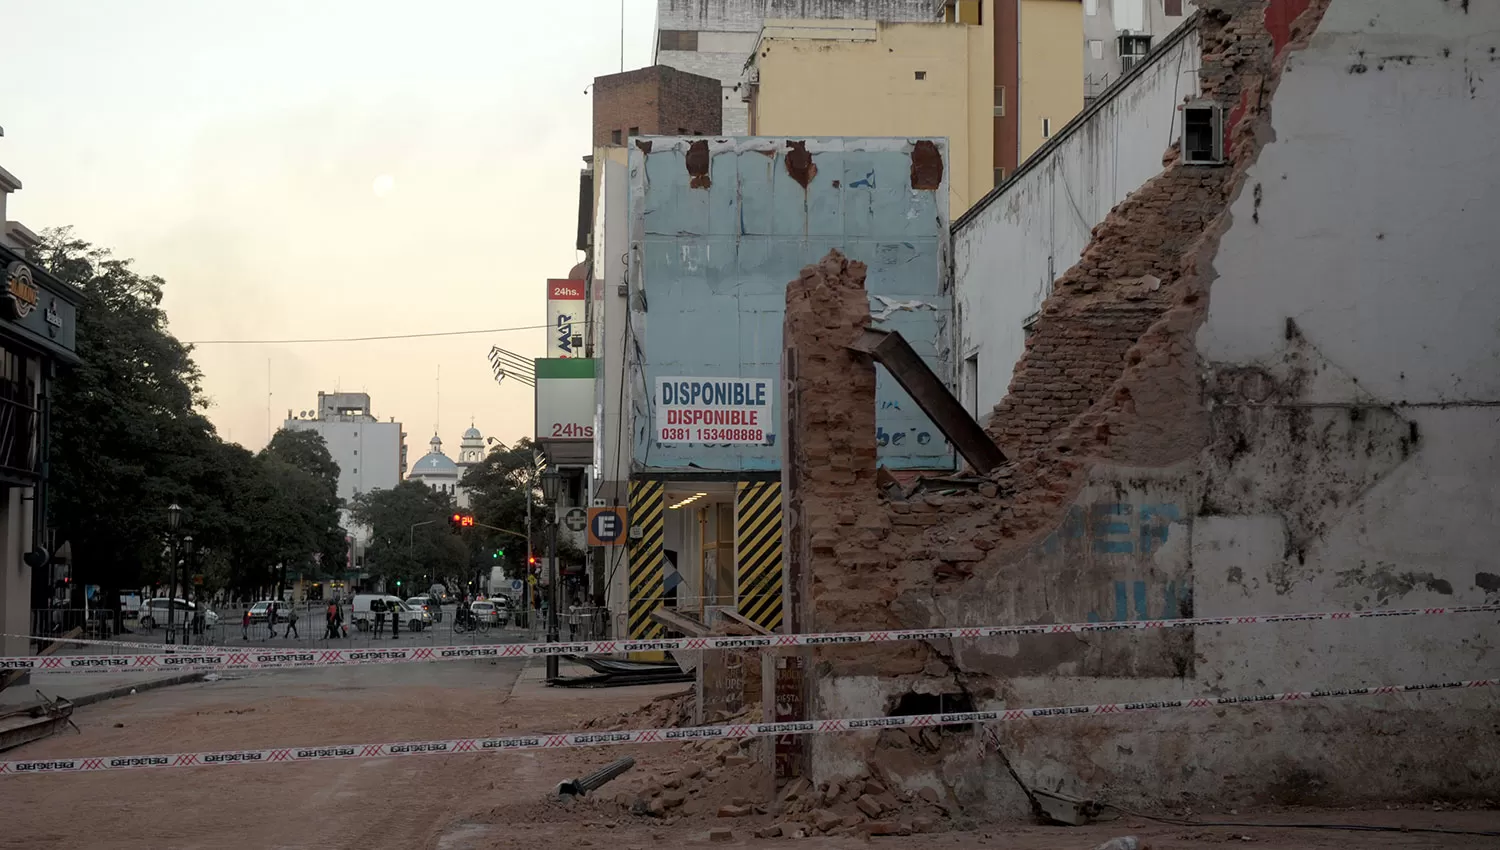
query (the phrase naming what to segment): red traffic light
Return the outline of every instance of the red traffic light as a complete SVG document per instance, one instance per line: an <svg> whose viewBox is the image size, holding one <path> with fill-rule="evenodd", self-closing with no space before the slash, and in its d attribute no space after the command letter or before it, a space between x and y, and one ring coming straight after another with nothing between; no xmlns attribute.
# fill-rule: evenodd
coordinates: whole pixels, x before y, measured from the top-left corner
<svg viewBox="0 0 1500 850"><path fill-rule="evenodd" d="M473 516L465 514L455 513L449 517L450 526L456 529L473 527L475 523Z"/></svg>

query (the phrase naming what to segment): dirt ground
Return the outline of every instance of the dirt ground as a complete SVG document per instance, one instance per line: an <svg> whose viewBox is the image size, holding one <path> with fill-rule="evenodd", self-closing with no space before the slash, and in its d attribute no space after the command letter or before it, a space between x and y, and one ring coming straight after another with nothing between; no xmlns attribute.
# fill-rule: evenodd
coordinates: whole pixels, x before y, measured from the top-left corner
<svg viewBox="0 0 1500 850"><path fill-rule="evenodd" d="M1475 848L1500 846L1500 838L1406 833L1290 830L1267 826L1223 828L1173 826L1129 818L1087 828L1049 828L1012 824L968 832L885 837L754 838L754 831L782 821L768 814L721 818L717 810L747 791L731 776L681 786L688 800L658 817L631 814L627 805L657 781L694 763L716 764L712 749L684 751L672 744L635 747L10 778L0 779L0 848L336 848L415 847L459 850L556 847L651 848L706 846L825 849L876 846L897 850L946 850L982 846L1030 850L1088 850L1115 836L1136 835L1156 850L1244 845L1286 848ZM10 758L168 753L173 751L467 737L517 730L558 731L604 724L682 686L569 692L518 679L520 662L276 672L149 692L83 709L75 717L84 734L55 737L6 754ZM1375 811L1241 813L1240 819L1500 830L1500 811ZM593 797L565 805L549 799L555 785L629 753L639 761L635 769ZM731 833L710 840L713 829Z"/></svg>

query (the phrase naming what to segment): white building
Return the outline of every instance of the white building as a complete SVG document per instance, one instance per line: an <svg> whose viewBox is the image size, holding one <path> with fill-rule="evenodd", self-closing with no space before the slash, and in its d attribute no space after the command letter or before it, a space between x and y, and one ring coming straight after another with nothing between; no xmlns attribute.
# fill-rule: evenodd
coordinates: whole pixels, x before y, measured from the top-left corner
<svg viewBox="0 0 1500 850"><path fill-rule="evenodd" d="M929 0L782 0L773 4L765 0L658 0L656 49L654 63L721 80L723 87L722 134L730 136L749 134L747 97L740 87L741 74L758 41L765 18L878 20L887 22L932 21L938 18L940 6Z"/></svg>
<svg viewBox="0 0 1500 850"><path fill-rule="evenodd" d="M338 495L346 504L363 493L378 489L392 489L399 483L405 470L405 447L401 424L394 421L380 422L371 411L370 395L363 393L319 393L317 409L289 414L283 426L288 431L313 431L322 436L333 459L340 466Z"/></svg>
<svg viewBox="0 0 1500 850"><path fill-rule="evenodd" d="M1085 103L1089 103L1124 73L1130 70L1195 11L1193 0L1083 0L1084 40Z"/></svg>
<svg viewBox="0 0 1500 850"><path fill-rule="evenodd" d="M462 435L457 463L443 452L441 439L436 433L429 442L430 451L413 463L407 479L422 483L434 490L453 496L458 507L465 508L469 506L468 495L460 483L468 470L482 462L485 454L485 440L479 430L471 425Z"/></svg>

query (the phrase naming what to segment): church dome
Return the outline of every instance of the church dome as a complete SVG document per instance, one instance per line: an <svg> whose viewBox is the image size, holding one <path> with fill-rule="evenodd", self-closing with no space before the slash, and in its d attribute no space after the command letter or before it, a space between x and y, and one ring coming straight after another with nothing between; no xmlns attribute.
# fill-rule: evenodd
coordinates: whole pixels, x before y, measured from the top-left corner
<svg viewBox="0 0 1500 850"><path fill-rule="evenodd" d="M463 440L475 440L482 439L482 433L475 427L472 426L463 433Z"/></svg>
<svg viewBox="0 0 1500 850"><path fill-rule="evenodd" d="M456 477L458 473L458 465L442 452L442 440L435 434L430 443L430 451L417 460L412 466L408 474L408 478L441 477Z"/></svg>

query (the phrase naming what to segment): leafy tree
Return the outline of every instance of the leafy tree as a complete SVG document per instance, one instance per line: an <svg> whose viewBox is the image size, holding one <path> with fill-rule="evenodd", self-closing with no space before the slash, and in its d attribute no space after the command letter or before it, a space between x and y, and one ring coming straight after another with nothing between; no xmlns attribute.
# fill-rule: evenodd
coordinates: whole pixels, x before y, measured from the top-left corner
<svg viewBox="0 0 1500 850"><path fill-rule="evenodd" d="M543 531L539 472L532 442L524 436L512 446L496 446L482 461L468 470L461 483L468 493L471 512L479 523L526 534L528 526L528 490L531 494L532 517L535 522L531 539L531 549L540 555L546 549ZM501 548L506 553L501 563L510 578L523 577L528 554L526 542L515 537L481 529L474 539L479 551L477 561L482 564L488 557L491 566L495 561L487 554Z"/></svg>
<svg viewBox="0 0 1500 850"><path fill-rule="evenodd" d="M431 579L465 575L468 569L469 555L466 543L449 529L448 520L454 511L451 498L416 481L404 481L392 489L370 491L357 497L350 508L354 520L372 532L366 550L366 568L373 574L391 580L418 581L424 574Z"/></svg>
<svg viewBox="0 0 1500 850"><path fill-rule="evenodd" d="M284 582L286 566L294 566L305 573L321 575L337 572L345 557L345 533L339 523L340 500L337 495L339 467L332 457L322 436L316 432L279 429L259 455L268 473L289 488L279 491L282 500L297 492L299 501L290 505L279 505L277 509L289 524L286 528L285 555L282 561Z"/></svg>

